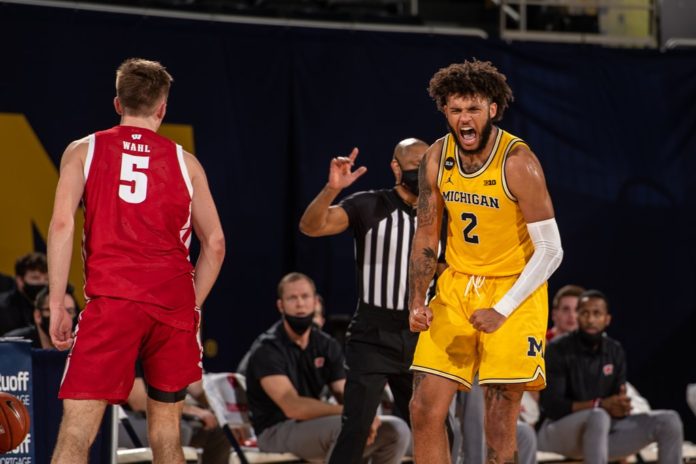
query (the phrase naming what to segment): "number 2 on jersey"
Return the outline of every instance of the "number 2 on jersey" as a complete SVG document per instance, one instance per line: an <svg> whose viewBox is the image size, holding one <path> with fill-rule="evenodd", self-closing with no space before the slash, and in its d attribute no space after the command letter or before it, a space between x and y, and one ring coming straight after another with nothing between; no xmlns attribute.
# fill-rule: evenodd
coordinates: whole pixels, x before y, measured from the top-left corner
<svg viewBox="0 0 696 464"><path fill-rule="evenodd" d="M121 184L119 187L119 197L126 202L134 204L142 203L146 199L147 193L147 187L148 179L145 173L137 170L143 170L149 168L149 157L130 155L122 152L122 159L120 176Z"/></svg>
<svg viewBox="0 0 696 464"><path fill-rule="evenodd" d="M479 239L478 235L472 234L473 229L477 226L477 217L472 213L465 212L461 214L461 219L464 221L470 221L466 226L463 231L464 240L469 243L475 244L479 244Z"/></svg>

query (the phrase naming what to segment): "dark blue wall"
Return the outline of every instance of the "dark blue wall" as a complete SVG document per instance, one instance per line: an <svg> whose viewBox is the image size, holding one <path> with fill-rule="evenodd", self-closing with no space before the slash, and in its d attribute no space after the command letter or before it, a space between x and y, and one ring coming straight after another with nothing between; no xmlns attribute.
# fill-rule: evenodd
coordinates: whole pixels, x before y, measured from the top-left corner
<svg viewBox="0 0 696 464"><path fill-rule="evenodd" d="M360 147L359 163L370 168L353 190L392 185L388 164L395 142L411 135L431 142L444 133L444 122L426 93L427 81L439 67L471 57L492 60L507 76L517 99L500 125L528 141L543 163L566 250L564 263L551 280L550 291L570 282L604 290L611 299L614 320L609 333L623 342L629 357L629 378L654 406L679 409L693 441L696 422L685 406L685 383L696 381L694 338L696 331L694 204L696 185L696 51L661 52L568 45L512 44L459 37L252 26L75 11L0 4L0 112L24 113L57 164L65 144L76 137L118 123L111 107L114 69L125 57L140 56L161 60L175 76L167 121L194 125L196 152L206 169L228 238L228 254L222 275L204 311L204 336L219 341L219 356L205 360L208 370L232 370L254 337L276 319L274 286L283 273L297 269L314 277L331 313L351 313L355 302L352 244L348 236L312 240L300 235L296 226L303 209L325 182L330 158Z"/></svg>

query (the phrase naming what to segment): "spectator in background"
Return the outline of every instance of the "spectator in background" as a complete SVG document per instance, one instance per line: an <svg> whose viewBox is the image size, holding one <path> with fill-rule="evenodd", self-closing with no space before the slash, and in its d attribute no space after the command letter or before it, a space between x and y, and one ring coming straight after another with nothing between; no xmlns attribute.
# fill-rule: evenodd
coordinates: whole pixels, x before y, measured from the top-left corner
<svg viewBox="0 0 696 464"><path fill-rule="evenodd" d="M324 299L318 292L316 295L316 303L314 307L314 317L312 321L317 328L323 329L326 322L324 307ZM236 372L246 376L246 373L251 353L255 350L259 343L255 342L247 352L246 352L236 368ZM337 338L332 334L330 334L333 338Z"/></svg>
<svg viewBox="0 0 696 464"><path fill-rule="evenodd" d="M0 336L12 330L28 326L33 323L34 302L39 292L48 285L48 275L46 254L38 252L34 252L20 257L15 263L15 288L0 294Z"/></svg>
<svg viewBox="0 0 696 464"><path fill-rule="evenodd" d="M554 325L546 333L547 342L567 333L574 331L578 328L577 316L578 298L585 290L584 288L576 285L565 285L558 290L554 296L552 304L552 321ZM642 397L636 388L628 382L626 383L627 394L631 401L633 413L642 412L647 412L651 410L649 403L644 397ZM538 394L534 397L538 402Z"/></svg>
<svg viewBox="0 0 696 464"><path fill-rule="evenodd" d="M12 330L4 335L8 336L21 337L32 341L32 348L45 349L54 349L55 347L51 340L49 333L50 321L50 309L48 303L49 291L48 287L44 287L38 294L36 298L33 313L33 323L24 327ZM73 295L73 287L69 284L64 299L64 304L67 311L72 317L74 322L73 327L76 323L79 310L75 299Z"/></svg>
<svg viewBox="0 0 696 464"><path fill-rule="evenodd" d="M316 294L316 304L314 310L314 317L313 321L316 326L321 329L326 322L325 309L325 305L323 297L319 294Z"/></svg>
<svg viewBox="0 0 696 464"><path fill-rule="evenodd" d="M546 333L546 338L549 342L556 337L573 331L577 329L577 312L578 296L586 289L576 285L565 285L559 289L553 297L552 304L551 318L553 325Z"/></svg>
<svg viewBox="0 0 696 464"><path fill-rule="evenodd" d="M652 442L658 442L659 463L677 464L682 462L683 427L678 414L670 410L657 410L631 415L632 403L626 392L626 361L622 346L604 333L611 320L606 296L597 290L589 290L579 295L578 314L578 329L550 343L546 349L547 388L541 392L541 401L542 412L545 417L538 434L538 450L559 453L572 458L581 458L588 464L604 463L633 454Z"/></svg>
<svg viewBox="0 0 696 464"><path fill-rule="evenodd" d="M246 368L247 393L252 421L260 451L289 453L308 461L326 460L340 432L345 379L341 349L337 342L314 325L313 321L316 304L316 292L314 282L305 274L291 273L282 278L278 286L277 307L283 317L252 344ZM375 416L373 411L369 437L361 444L360 455L369 456L373 464L398 464L404 455L410 439L409 428L403 420L392 416ZM339 404L320 401L320 396L327 385Z"/></svg>

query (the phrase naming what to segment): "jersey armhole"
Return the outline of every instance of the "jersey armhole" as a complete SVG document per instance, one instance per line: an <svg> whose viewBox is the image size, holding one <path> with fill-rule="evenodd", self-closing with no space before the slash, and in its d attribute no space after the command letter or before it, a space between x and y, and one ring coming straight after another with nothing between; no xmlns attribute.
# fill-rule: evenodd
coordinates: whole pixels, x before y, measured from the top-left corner
<svg viewBox="0 0 696 464"><path fill-rule="evenodd" d="M87 137L88 143L88 148L83 169L84 178L85 182L87 181L92 162L94 153L95 145L95 134L91 134Z"/></svg>
<svg viewBox="0 0 696 464"><path fill-rule="evenodd" d="M193 194L193 189L189 173L184 158L183 150L182 146L177 144L176 147L177 157L183 179L186 185L190 198Z"/></svg>
<svg viewBox="0 0 696 464"><path fill-rule="evenodd" d="M439 190L440 187L442 176L444 172L444 163L445 163L448 144L451 137L448 133L444 138L443 142L443 146L440 155L440 159L438 164L437 185Z"/></svg>
<svg viewBox="0 0 696 464"><path fill-rule="evenodd" d="M514 138L509 142L507 147L503 155L501 171L501 177L502 181L503 189L507 197L513 202L517 202L517 199L511 191L508 186L506 176L506 162L509 154L514 146L521 144L527 146L525 142L518 138Z"/></svg>

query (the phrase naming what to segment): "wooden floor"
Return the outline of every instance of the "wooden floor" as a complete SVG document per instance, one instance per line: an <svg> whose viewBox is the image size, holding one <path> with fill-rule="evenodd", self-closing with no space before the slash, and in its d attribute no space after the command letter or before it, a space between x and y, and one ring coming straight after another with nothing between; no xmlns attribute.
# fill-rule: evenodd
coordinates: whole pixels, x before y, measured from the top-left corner
<svg viewBox="0 0 696 464"><path fill-rule="evenodd" d="M653 443L640 451L640 462L636 455L629 456L626 461L629 463L637 463L641 462L650 463L657 462L657 445ZM540 463L581 463L584 461L578 460L574 460L555 453L545 452L537 452L537 461ZM684 442L683 449L683 458L685 463L689 463L696 464L696 445L690 442Z"/></svg>
<svg viewBox="0 0 696 464"><path fill-rule="evenodd" d="M246 457L250 464L275 463L296 463L303 462L291 454L269 453L264 453L249 449L246 453ZM146 448L141 449L119 450L117 462L121 464L135 464L152 462L152 455L150 450ZM640 451L640 462L635 454L627 459L627 463L636 463L643 462L648 463L657 462L657 444L652 444ZM550 464L561 463L582 463L582 461L570 459L560 454L539 451L537 455L537 462ZM696 445L690 442L685 442L683 446L684 463L696 464ZM197 463L197 453L193 448L185 447L186 463ZM231 453L229 464L242 464L236 454ZM411 463L414 461L409 457L405 457L402 463Z"/></svg>
<svg viewBox="0 0 696 464"><path fill-rule="evenodd" d="M293 460L292 455L284 455L254 452L247 453L247 458L250 464L271 463L294 463L303 461ZM562 455L554 453L541 451L537 453L537 461L540 463L545 463L549 464L560 463L568 464L573 463L581 463L582 461L570 459ZM648 463L657 462L657 448L656 444L652 444L640 451L640 455L642 462ZM683 455L685 463L696 464L696 445L686 441L683 446ZM239 458L233 454L230 460L230 464L240 464ZM635 455L628 458L627 463L636 463L640 462ZM407 457L402 462L412 464L413 460Z"/></svg>

